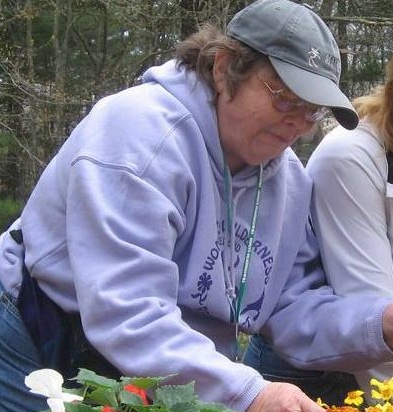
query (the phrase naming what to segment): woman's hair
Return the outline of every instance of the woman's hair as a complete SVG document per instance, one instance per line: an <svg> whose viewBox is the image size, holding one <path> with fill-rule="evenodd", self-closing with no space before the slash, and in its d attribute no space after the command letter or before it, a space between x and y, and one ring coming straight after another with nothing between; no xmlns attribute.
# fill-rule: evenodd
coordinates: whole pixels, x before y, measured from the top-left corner
<svg viewBox="0 0 393 412"><path fill-rule="evenodd" d="M260 53L240 42L223 34L219 29L209 24L204 24L199 31L189 37L177 45L175 52L175 57L179 64L185 66L187 70L192 70L196 72L198 78L206 82L214 92L215 86L213 76L213 68L216 54L219 50L223 50L227 51L230 57L226 74L224 79L230 96L234 96L240 83L246 79L253 68L259 65L261 67L271 65L268 57Z"/></svg>
<svg viewBox="0 0 393 412"><path fill-rule="evenodd" d="M359 97L354 100L354 106L358 112L360 118L367 117L370 122L374 124L383 138L386 150L393 152L393 57L392 57L386 67L386 80L384 85L376 87L370 94Z"/></svg>

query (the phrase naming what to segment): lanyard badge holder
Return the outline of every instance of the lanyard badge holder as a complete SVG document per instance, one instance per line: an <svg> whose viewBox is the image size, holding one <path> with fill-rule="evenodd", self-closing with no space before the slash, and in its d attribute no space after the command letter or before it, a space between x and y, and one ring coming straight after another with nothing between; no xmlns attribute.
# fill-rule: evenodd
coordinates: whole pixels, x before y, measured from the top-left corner
<svg viewBox="0 0 393 412"><path fill-rule="evenodd" d="M239 362L239 320L241 307L246 289L247 281L252 254L255 232L257 221L261 195L263 182L263 168L260 164L258 181L255 193L254 203L249 235L247 242L247 246L240 281L238 295L234 297L233 308L234 306L235 324L235 337L236 351L235 360ZM227 188L227 217L229 233L232 233L232 218L233 220L232 202L229 197L229 188ZM231 250L235 246L231 244ZM226 167L226 175L228 173ZM227 178L225 180L227 183Z"/></svg>

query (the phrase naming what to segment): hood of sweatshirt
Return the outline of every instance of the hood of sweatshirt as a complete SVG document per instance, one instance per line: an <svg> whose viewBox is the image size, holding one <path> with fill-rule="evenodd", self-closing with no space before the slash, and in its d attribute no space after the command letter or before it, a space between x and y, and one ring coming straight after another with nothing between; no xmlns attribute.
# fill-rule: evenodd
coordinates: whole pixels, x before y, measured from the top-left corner
<svg viewBox="0 0 393 412"><path fill-rule="evenodd" d="M171 60L160 66L155 66L149 69L144 73L143 82L157 82L167 91L178 99L194 117L203 135L207 149L210 155L213 169L216 179L220 180L224 180L224 171L225 165L223 152L221 147L213 92L207 84L198 79L194 71L188 70L183 66L179 65L175 60ZM232 185L233 189L255 186L258 172L258 167L250 167L245 168L239 172L232 176ZM264 181L270 178L278 171L283 161L284 153L278 157L270 161L264 166L263 175Z"/></svg>

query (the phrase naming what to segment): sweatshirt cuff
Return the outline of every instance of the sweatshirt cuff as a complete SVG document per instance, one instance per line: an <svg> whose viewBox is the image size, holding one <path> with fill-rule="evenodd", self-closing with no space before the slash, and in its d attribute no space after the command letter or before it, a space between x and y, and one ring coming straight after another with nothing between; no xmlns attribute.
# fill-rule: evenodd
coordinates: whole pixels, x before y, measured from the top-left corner
<svg viewBox="0 0 393 412"><path fill-rule="evenodd" d="M232 410L240 412L245 412L249 407L256 397L264 387L270 383L270 382L262 378L260 374L254 376L251 380L248 381L244 389L242 390L240 395L232 400L228 406Z"/></svg>
<svg viewBox="0 0 393 412"><path fill-rule="evenodd" d="M366 319L366 332L369 339L371 350L376 356L380 362L389 361L393 361L393 351L389 347L386 342L383 335L383 314L389 304L392 304L392 300L387 298L378 300L378 302L375 307L372 315Z"/></svg>

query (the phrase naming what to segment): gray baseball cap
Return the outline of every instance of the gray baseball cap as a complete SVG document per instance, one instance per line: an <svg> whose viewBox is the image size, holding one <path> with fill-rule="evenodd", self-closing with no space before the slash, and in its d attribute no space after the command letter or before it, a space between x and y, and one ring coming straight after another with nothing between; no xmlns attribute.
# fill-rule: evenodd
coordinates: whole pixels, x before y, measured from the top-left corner
<svg viewBox="0 0 393 412"><path fill-rule="evenodd" d="M227 35L236 39L263 54L267 55L278 75L290 90L305 101L330 108L338 122L347 129L354 129L359 121L357 113L349 100L339 88L339 83L341 71L341 60L338 46L328 27L318 15L306 6L295 3L289 0L257 0L236 14L227 27Z"/></svg>

